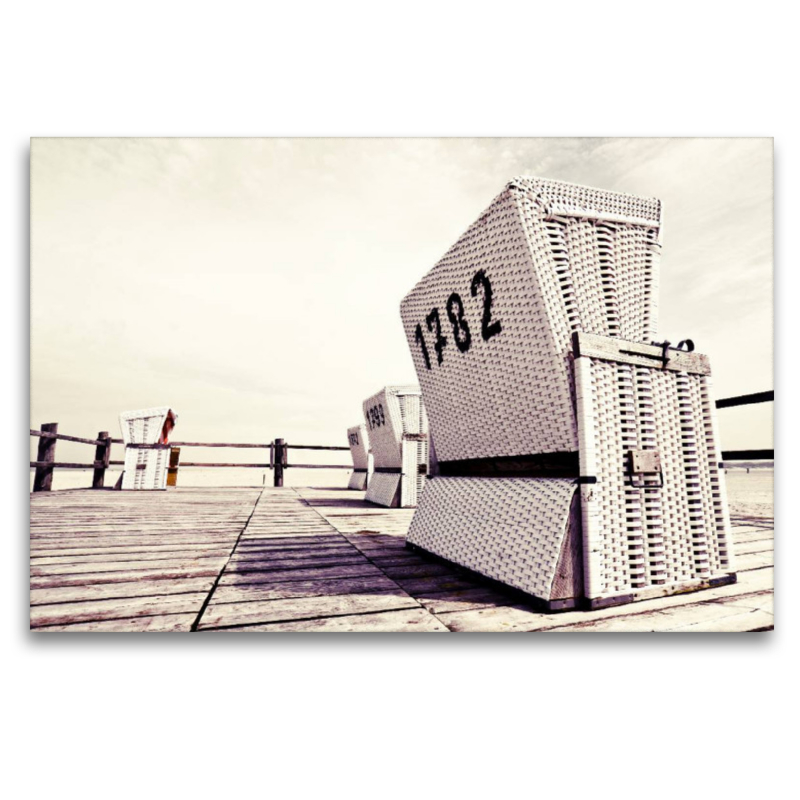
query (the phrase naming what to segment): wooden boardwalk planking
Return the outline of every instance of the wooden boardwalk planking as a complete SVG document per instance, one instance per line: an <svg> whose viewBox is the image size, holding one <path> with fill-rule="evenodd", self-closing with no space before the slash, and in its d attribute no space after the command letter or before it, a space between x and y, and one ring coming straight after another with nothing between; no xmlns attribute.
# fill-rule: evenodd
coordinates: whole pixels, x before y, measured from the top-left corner
<svg viewBox="0 0 800 800"><path fill-rule="evenodd" d="M738 584L590 612L540 613L518 597L404 549L404 538L414 511L366 506L362 493L336 489L199 489L179 488L163 492L63 491L31 495L30 552L31 556L30 625L38 631L346 632L456 632L749 631L773 628L773 519L735 517L733 531L739 576Z"/></svg>

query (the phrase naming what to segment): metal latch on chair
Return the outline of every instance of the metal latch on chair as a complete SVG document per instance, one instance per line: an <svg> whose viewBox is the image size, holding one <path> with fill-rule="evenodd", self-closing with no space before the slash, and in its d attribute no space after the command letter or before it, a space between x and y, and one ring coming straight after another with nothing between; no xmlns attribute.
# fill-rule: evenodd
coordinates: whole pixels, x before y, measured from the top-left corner
<svg viewBox="0 0 800 800"><path fill-rule="evenodd" d="M631 450L628 454L628 467L630 479L630 485L639 488L647 488L653 486L644 482L647 480L654 480L657 476L660 482L659 487L664 485L660 454L658 450Z"/></svg>

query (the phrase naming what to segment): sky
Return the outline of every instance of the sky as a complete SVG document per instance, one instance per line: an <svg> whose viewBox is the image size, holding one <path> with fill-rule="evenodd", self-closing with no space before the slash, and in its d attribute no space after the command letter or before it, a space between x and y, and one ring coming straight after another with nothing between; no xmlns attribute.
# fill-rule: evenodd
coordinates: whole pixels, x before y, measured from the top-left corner
<svg viewBox="0 0 800 800"><path fill-rule="evenodd" d="M660 337L675 341L690 337L710 357L717 398L773 389L773 140L766 138L710 139L385 139L32 139L31 150L31 427L57 420L60 432L91 438L103 429L119 437L118 414L124 410L169 404L180 414L175 440L267 442L277 437L301 444L346 444L346 428L362 421L361 401L386 384L417 383L399 315L400 301L515 175L536 176L660 198L664 208L659 311ZM718 412L723 449L772 448L772 403ZM85 450L60 442L58 458L87 457ZM347 463L349 455L334 454L333 463Z"/></svg>

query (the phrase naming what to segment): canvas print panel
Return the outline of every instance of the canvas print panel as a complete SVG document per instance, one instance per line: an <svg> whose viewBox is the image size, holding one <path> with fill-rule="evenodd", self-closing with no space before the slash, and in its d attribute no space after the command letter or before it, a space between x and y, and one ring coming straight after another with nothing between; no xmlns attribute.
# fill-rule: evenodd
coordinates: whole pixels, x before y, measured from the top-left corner
<svg viewBox="0 0 800 800"><path fill-rule="evenodd" d="M36 632L298 632L750 631L773 629L772 140L763 139L33 139L31 146L31 427L30 626Z"/></svg>

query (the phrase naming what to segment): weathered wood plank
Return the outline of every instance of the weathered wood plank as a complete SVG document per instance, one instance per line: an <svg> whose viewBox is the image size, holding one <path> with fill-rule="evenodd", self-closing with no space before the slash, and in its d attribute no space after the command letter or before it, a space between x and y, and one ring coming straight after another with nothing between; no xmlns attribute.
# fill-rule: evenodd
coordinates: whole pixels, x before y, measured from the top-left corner
<svg viewBox="0 0 800 800"><path fill-rule="evenodd" d="M37 633L66 632L76 633L97 632L189 632L196 617L195 613L187 614L170 614L132 618L101 620L65 625L56 625L32 629Z"/></svg>
<svg viewBox="0 0 800 800"><path fill-rule="evenodd" d="M694 352L680 351L674 348L668 348L669 362L661 364L660 358L664 352L662 347L580 332L575 332L573 336L573 349L576 357L591 357L620 363L651 367L656 366L669 370L682 371L692 374L711 375L710 363L707 356Z"/></svg>
<svg viewBox="0 0 800 800"><path fill-rule="evenodd" d="M312 555L303 559L294 559L288 558L284 559L242 560L231 560L225 573L241 574L252 572L277 571L282 570L286 571L308 569L319 567L331 567L362 564L367 560L361 555L356 553L352 555L342 555L334 557L316 556Z"/></svg>
<svg viewBox="0 0 800 800"><path fill-rule="evenodd" d="M32 606L30 612L30 622L31 628L55 624L68 624L106 619L128 619L141 616L154 616L166 613L198 613L207 595L204 591L191 593L131 598L118 598Z"/></svg>
<svg viewBox="0 0 800 800"><path fill-rule="evenodd" d="M447 632L447 628L434 617L422 609L409 609L407 610L323 618L299 621L245 626L233 628L209 629L205 632L221 633L256 632L295 632L306 633L310 632L341 633L353 632L358 633L402 633Z"/></svg>
<svg viewBox="0 0 800 800"><path fill-rule="evenodd" d="M392 580L379 573L366 576L346 578L338 577L327 580L247 584L229 584L219 585L214 592L210 605L211 609L220 604L321 596L333 596L341 594L368 593L398 589Z"/></svg>
<svg viewBox="0 0 800 800"><path fill-rule="evenodd" d="M248 571L237 573L226 570L220 579L220 585L239 585L269 583L278 583L311 580L321 580L334 579L342 577L363 577L375 575L383 575L380 569L366 561L361 562L350 565L331 565L320 567L285 570Z"/></svg>
<svg viewBox="0 0 800 800"><path fill-rule="evenodd" d="M774 548L773 540L763 540L761 541L753 541L742 543L735 547L735 552L736 556L755 553L772 552Z"/></svg>
<svg viewBox="0 0 800 800"><path fill-rule="evenodd" d="M197 557L182 559L172 559L153 561L110 561L62 565L38 566L32 565L31 570L31 577L46 577L60 575L71 575L78 574L89 575L94 573L148 571L156 569L169 570L186 570L196 567L208 566L216 569L218 573L227 562L227 556L211 556L207 557L198 555Z"/></svg>
<svg viewBox="0 0 800 800"><path fill-rule="evenodd" d="M283 551L299 549L311 549L332 544L338 544L345 540L339 533L321 536L311 537L296 537L288 536L277 538L257 538L247 535L243 536L239 544L238 551L245 552L278 550Z"/></svg>
<svg viewBox="0 0 800 800"><path fill-rule="evenodd" d="M377 555L372 553L368 556L372 562L381 567L414 566L429 563L424 557L410 551L405 550L397 553L388 555L384 554Z"/></svg>
<svg viewBox="0 0 800 800"><path fill-rule="evenodd" d="M486 588L486 584L458 577L436 575L431 577L396 578L397 583L406 591L413 596L423 595L430 592L462 590L480 588Z"/></svg>
<svg viewBox="0 0 800 800"><path fill-rule="evenodd" d="M414 592L412 596L433 614L442 614L450 612L511 605L517 602L516 598L491 588L483 586L477 586L473 588L438 592Z"/></svg>
<svg viewBox="0 0 800 800"><path fill-rule="evenodd" d="M352 559L364 560L364 556L358 550L344 541L342 544L321 546L316 548L306 549L244 551L239 547L231 558L231 565L270 565L294 564L302 566L309 562L330 561L331 563L346 562Z"/></svg>
<svg viewBox="0 0 800 800"><path fill-rule="evenodd" d="M66 555L48 556L36 555L31 558L31 565L37 568L65 565L75 566L74 572L81 572L83 565L104 564L112 563L129 565L136 564L144 564L158 566L158 562L183 562L197 558L227 558L230 554L231 546L224 548L216 548L201 550L159 552L99 554Z"/></svg>
<svg viewBox="0 0 800 800"><path fill-rule="evenodd" d="M768 551L744 555L736 555L736 568L740 573L742 572L765 567L770 567L774 566L774 556L772 550Z"/></svg>
<svg viewBox="0 0 800 800"><path fill-rule="evenodd" d="M442 564L428 561L421 564L405 565L388 565L383 567L383 571L389 576L398 580L403 579L429 577L434 577L457 578L457 574L454 569Z"/></svg>
<svg viewBox="0 0 800 800"><path fill-rule="evenodd" d="M87 585L135 581L162 580L180 580L192 578L211 576L216 577L219 573L219 568L214 560L209 565L178 568L167 568L88 573L38 576L32 576L30 580L30 588L42 588Z"/></svg>
<svg viewBox="0 0 800 800"><path fill-rule="evenodd" d="M236 539L232 537L219 542L199 543L195 541L147 545L111 545L104 547L73 547L71 542L65 547L31 548L31 558L58 556L81 556L85 555L96 556L102 555L107 556L143 554L205 552L210 548L230 551Z"/></svg>
<svg viewBox="0 0 800 800"><path fill-rule="evenodd" d="M406 608L419 608L418 604L409 596L396 590L391 590L365 594L295 598L289 600L259 601L240 603L222 604L207 608L200 622L199 629L234 625L289 621L336 616L344 616L379 611L400 610Z"/></svg>
<svg viewBox="0 0 800 800"><path fill-rule="evenodd" d="M30 606L117 598L128 598L199 592L209 593L214 583L213 576L181 580L159 580L137 581L56 587L30 590Z"/></svg>

